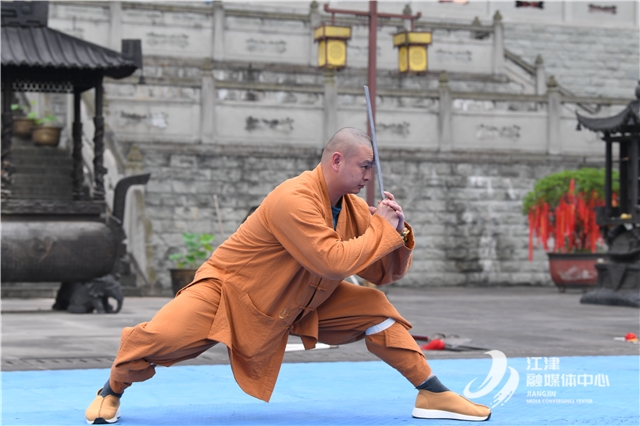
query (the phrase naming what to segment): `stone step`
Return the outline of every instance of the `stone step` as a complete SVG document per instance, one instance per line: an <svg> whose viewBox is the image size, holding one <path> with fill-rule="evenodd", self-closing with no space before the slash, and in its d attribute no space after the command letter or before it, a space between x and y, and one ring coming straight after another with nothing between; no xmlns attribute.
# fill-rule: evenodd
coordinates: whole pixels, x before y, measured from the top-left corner
<svg viewBox="0 0 640 426"><path fill-rule="evenodd" d="M70 187L72 186L72 180L71 176L67 175L47 174L49 175L35 175L19 173L13 175L14 180L13 183L13 188L26 187L37 187L41 186L49 188Z"/></svg>
<svg viewBox="0 0 640 426"><path fill-rule="evenodd" d="M48 147L26 146L22 147L13 147L11 152L13 156L17 156L24 157L22 156L37 157L43 157L47 158L51 157L72 158L69 152L55 148Z"/></svg>
<svg viewBox="0 0 640 426"><path fill-rule="evenodd" d="M32 199L55 200L72 200L72 187L71 185L63 187L12 187L11 199Z"/></svg>
<svg viewBox="0 0 640 426"><path fill-rule="evenodd" d="M13 176L23 175L38 176L63 176L67 177L71 176L72 172L72 167L66 164L58 164L36 165L30 164L28 165L23 165L15 166L15 170Z"/></svg>
<svg viewBox="0 0 640 426"><path fill-rule="evenodd" d="M51 161L60 162L71 162L73 161L71 157L66 155L33 155L30 153L12 153L12 159L15 164L19 162L23 163L28 162L34 163L45 162L47 163Z"/></svg>
<svg viewBox="0 0 640 426"><path fill-rule="evenodd" d="M51 305L53 305L58 290L60 286L60 283L4 283L3 281L1 288L1 295L2 299L15 298L51 298Z"/></svg>

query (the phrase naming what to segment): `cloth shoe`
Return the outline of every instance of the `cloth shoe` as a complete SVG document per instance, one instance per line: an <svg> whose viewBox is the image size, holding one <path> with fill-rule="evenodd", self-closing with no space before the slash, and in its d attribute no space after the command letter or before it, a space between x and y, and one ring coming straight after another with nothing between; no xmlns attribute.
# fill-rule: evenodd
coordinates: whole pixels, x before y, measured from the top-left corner
<svg viewBox="0 0 640 426"><path fill-rule="evenodd" d="M484 421L489 419L491 415L491 410L487 406L474 403L459 395L451 391L437 392L433 392L426 390L419 390L412 416L416 418L437 419L447 419L473 421Z"/></svg>
<svg viewBox="0 0 640 426"><path fill-rule="evenodd" d="M100 395L102 388L97 392L97 396L89 406L85 412L85 416L87 423L91 425L96 424L111 424L117 422L120 416L120 398L111 394L104 396Z"/></svg>

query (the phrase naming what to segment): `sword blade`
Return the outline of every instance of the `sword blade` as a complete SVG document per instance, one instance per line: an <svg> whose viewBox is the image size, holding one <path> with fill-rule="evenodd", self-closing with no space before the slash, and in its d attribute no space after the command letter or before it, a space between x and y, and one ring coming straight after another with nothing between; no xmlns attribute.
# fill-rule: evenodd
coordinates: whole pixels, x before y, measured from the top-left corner
<svg viewBox="0 0 640 426"><path fill-rule="evenodd" d="M368 85L367 87L365 84L364 88L367 105L367 109L369 121L372 143L374 153L374 157L376 168L375 172L377 177L379 189L381 196L381 200L384 200L386 197L384 193L384 188L383 183L379 156L378 151L376 136L374 119L373 118L372 107Z"/></svg>

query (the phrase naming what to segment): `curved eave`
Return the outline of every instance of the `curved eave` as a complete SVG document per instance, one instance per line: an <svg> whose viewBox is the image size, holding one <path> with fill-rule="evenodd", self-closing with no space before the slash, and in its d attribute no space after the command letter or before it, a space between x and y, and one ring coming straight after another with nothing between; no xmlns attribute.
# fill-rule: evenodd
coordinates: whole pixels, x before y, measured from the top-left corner
<svg viewBox="0 0 640 426"><path fill-rule="evenodd" d="M22 69L32 74L32 71L45 70L55 70L60 72L71 70L92 74L96 73L116 79L124 78L132 74L137 68L133 62L123 58L120 53L68 35L47 27L17 27L7 26L2 28L1 51L3 73L10 69ZM47 81L47 76L43 75L42 80Z"/></svg>
<svg viewBox="0 0 640 426"><path fill-rule="evenodd" d="M598 131L610 133L618 133L627 131L631 128L635 128L640 131L640 116L639 114L640 100L634 100L622 111L614 116L602 118L591 118L582 116L576 112L576 114L579 125L593 131Z"/></svg>

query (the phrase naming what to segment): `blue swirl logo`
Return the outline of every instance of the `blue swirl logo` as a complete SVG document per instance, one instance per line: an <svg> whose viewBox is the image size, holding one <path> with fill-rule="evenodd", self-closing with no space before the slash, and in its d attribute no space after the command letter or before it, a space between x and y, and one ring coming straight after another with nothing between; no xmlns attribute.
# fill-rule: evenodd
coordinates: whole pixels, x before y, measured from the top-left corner
<svg viewBox="0 0 640 426"><path fill-rule="evenodd" d="M507 366L507 359L504 353L498 350L492 350L484 353L491 356L492 360L492 364L488 374L477 390L472 391L471 388L476 379L471 380L464 389L463 395L470 399L484 397L496 389L502 381L508 369L509 371L509 378L502 388L494 395L492 408L498 405L504 405L511 397L514 393L519 383L519 373L513 368Z"/></svg>

